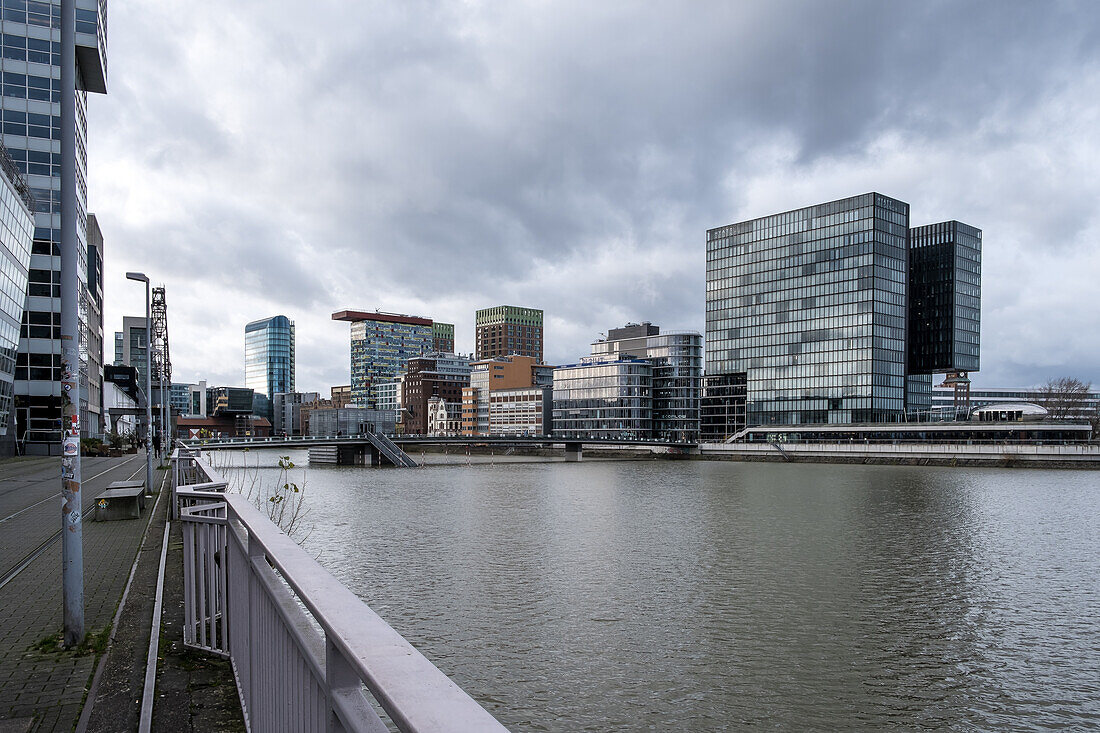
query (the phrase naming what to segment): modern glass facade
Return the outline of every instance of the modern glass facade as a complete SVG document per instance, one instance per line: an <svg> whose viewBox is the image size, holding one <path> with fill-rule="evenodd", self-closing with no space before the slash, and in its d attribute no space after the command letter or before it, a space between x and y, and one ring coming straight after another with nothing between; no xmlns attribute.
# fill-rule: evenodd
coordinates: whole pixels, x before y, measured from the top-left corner
<svg viewBox="0 0 1100 733"><path fill-rule="evenodd" d="M954 371L978 371L980 364L980 318L981 230L956 220L912 228L910 232L909 368L913 374L927 374Z"/></svg>
<svg viewBox="0 0 1100 733"><path fill-rule="evenodd" d="M430 351L431 341L430 327L417 324L382 323L373 321L364 321L352 325L352 388L353 400L356 404L365 405L375 400L368 390L371 385L380 381L393 381L407 361Z"/></svg>
<svg viewBox="0 0 1100 733"><path fill-rule="evenodd" d="M295 323L281 314L273 317L248 323L245 328L245 364L246 386L264 398L257 402L257 414L273 420L272 399L276 393L295 393Z"/></svg>
<svg viewBox="0 0 1100 733"><path fill-rule="evenodd" d="M722 442L747 427L746 412L746 374L742 372L705 377L701 404L700 439L705 442Z"/></svg>
<svg viewBox="0 0 1100 733"><path fill-rule="evenodd" d="M4 144L26 178L37 205L34 215L33 245L17 363L16 404L18 431L29 455L60 452L60 232L61 228L60 89L60 0L3 1L0 114ZM106 0L76 0L76 160L78 267L82 304L87 302L87 93L106 93ZM87 329L87 308L81 306L81 330Z"/></svg>
<svg viewBox="0 0 1100 733"><path fill-rule="evenodd" d="M192 406L191 389L194 385L187 383L171 383L169 390L169 406L173 413L177 415L188 415L192 414Z"/></svg>
<svg viewBox="0 0 1100 733"><path fill-rule="evenodd" d="M80 372L80 420L82 437L101 437L103 430L103 414L102 403L104 352L103 306L104 302L103 273L104 238L95 215L88 213L86 234L87 242L87 296L86 326L82 332L81 359L84 364Z"/></svg>
<svg viewBox="0 0 1100 733"><path fill-rule="evenodd" d="M711 229L707 233L707 330L706 371L709 376L745 374L748 424L776 424L875 422L901 419L905 406L909 204L875 193L867 194Z"/></svg>
<svg viewBox="0 0 1100 733"><path fill-rule="evenodd" d="M651 437L653 428L652 395L653 366L648 360L631 358L603 361L591 356L584 363L557 367L554 371L553 396L553 435L562 438L595 438L643 440Z"/></svg>
<svg viewBox="0 0 1100 733"><path fill-rule="evenodd" d="M0 455L11 454L14 448L14 431L8 431L13 418L17 352L30 264L34 225L32 214L33 201L19 172L7 156L6 152L0 146L0 166L2 170L0 188Z"/></svg>
<svg viewBox="0 0 1100 733"><path fill-rule="evenodd" d="M437 321L433 323L432 330L433 338L432 351L442 353L454 353L454 325Z"/></svg>
<svg viewBox="0 0 1100 733"><path fill-rule="evenodd" d="M699 440L703 369L703 338L698 332L678 332L659 334L659 328L647 323L610 330L608 339L594 342L592 346L592 356L603 359L630 356L647 359L652 365L652 403L651 407L652 429L651 437L667 440L694 442Z"/></svg>

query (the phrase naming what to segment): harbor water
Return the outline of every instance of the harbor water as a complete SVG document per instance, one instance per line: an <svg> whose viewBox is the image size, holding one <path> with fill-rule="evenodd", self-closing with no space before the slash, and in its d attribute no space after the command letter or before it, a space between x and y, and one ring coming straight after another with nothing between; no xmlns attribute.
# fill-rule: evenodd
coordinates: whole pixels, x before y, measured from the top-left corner
<svg viewBox="0 0 1100 733"><path fill-rule="evenodd" d="M422 469L309 467L304 452L294 452L290 479L304 487L303 546L438 666L512 730L580 731L898 728L1031 729L1100 727L1100 472L746 463L659 460L562 462L430 455ZM254 452L243 460L255 465L252 482L274 484L276 453Z"/></svg>

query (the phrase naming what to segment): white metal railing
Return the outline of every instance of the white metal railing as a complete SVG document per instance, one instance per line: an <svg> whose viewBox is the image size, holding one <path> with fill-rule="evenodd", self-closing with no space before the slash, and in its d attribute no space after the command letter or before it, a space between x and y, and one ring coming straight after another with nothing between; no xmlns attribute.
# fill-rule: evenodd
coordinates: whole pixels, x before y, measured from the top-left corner
<svg viewBox="0 0 1100 733"><path fill-rule="evenodd" d="M1043 444L1031 443L912 443L900 442L894 443L856 440L851 442L751 442L727 444L723 443L705 444L701 447L703 454L767 454L775 451L775 446L782 446L782 450L790 454L825 455L850 454L860 455L873 454L883 454L919 457L940 457L944 456L975 457L1063 458L1089 460L1100 460L1100 444L1094 443Z"/></svg>
<svg viewBox="0 0 1100 733"><path fill-rule="evenodd" d="M247 724L252 731L388 731L375 708L377 704L398 730L424 732L459 731L506 731L499 722L443 673L241 495L225 492L226 483L195 450L179 449L173 455L173 503L180 515L184 540L184 644L230 658Z"/></svg>

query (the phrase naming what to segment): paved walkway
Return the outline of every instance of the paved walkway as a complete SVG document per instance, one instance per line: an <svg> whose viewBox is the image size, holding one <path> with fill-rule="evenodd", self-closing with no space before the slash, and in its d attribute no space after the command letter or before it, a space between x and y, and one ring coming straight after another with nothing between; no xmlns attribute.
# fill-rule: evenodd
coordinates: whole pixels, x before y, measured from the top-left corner
<svg viewBox="0 0 1100 733"><path fill-rule="evenodd" d="M76 724L97 657L95 643L81 652L59 650L56 642L62 629L61 546L57 540L0 588L0 730L69 731ZM58 457L0 462L0 580L19 567L28 555L58 532L60 525L60 467ZM85 626L93 641L105 640L151 513L147 506L140 519L97 523L87 516L83 524ZM144 453L117 458L83 459L82 505L87 509L111 481L123 480L144 472ZM154 480L159 480L165 472L157 470Z"/></svg>

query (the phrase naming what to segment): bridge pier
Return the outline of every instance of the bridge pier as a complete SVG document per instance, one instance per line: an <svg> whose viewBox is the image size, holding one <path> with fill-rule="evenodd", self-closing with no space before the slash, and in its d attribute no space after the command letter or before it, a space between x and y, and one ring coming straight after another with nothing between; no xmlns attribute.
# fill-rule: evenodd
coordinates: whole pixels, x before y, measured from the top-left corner
<svg viewBox="0 0 1100 733"><path fill-rule="evenodd" d="M573 443L565 443L565 458L567 462L580 462L582 459L582 450L583 444L579 442Z"/></svg>
<svg viewBox="0 0 1100 733"><path fill-rule="evenodd" d="M342 445L337 447L337 465L372 466L376 466L380 465L381 461L380 455L377 449L368 444L360 444L358 445Z"/></svg>

